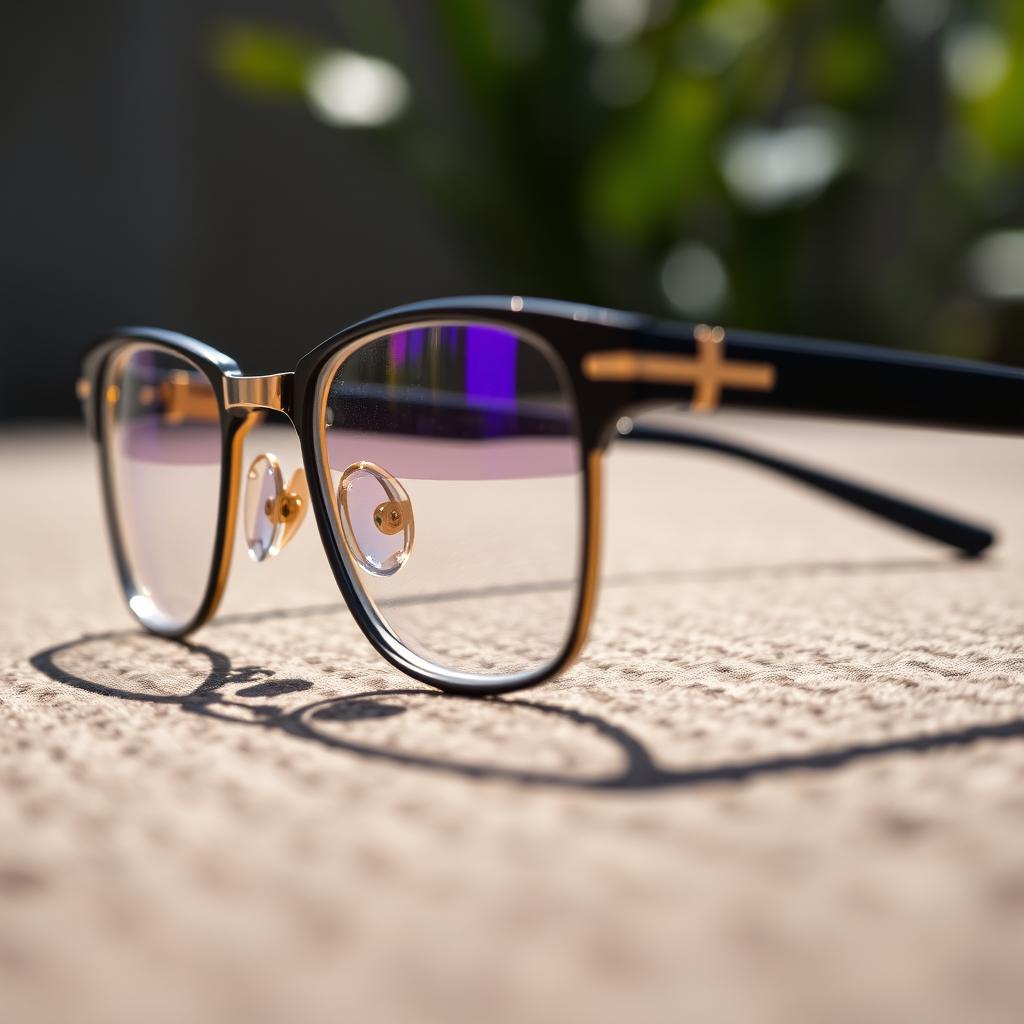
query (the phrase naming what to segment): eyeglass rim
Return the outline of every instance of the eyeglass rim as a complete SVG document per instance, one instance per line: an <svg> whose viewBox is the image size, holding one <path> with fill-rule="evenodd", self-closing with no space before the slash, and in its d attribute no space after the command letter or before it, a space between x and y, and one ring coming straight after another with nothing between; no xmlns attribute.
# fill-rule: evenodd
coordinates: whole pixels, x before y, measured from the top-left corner
<svg viewBox="0 0 1024 1024"><path fill-rule="evenodd" d="M232 484L240 478L243 439L253 424L228 415L224 407L222 382L226 374L241 372L234 361L199 341L174 332L147 328L126 328L117 330L89 350L83 362L83 379L90 382L86 419L91 434L98 443L101 490L108 536L120 585L131 615L148 631L167 638L179 639L198 629L215 614L227 583L238 514L238 487ZM140 614L133 599L144 594L136 579L123 535L113 460L112 419L105 411L104 394L109 375L125 348L142 347L181 359L203 374L209 383L218 404L220 443L216 523L209 568L205 585L193 615L179 624L161 617L148 618Z"/></svg>
<svg viewBox="0 0 1024 1024"><path fill-rule="evenodd" d="M353 591L349 607L359 605L353 612L370 641L381 640L378 651L403 672L451 692L500 693L528 687L565 669L575 658L588 634L596 586L600 505L592 499L599 490L600 460L588 469L588 454L582 444L579 401L563 356L538 332L487 316L434 316L422 316L339 339L340 344L329 348L327 358L319 362L314 379L313 400L305 411L306 422L297 427L303 446L303 463L314 465L319 501L313 503L322 540L340 589L351 584ZM461 327L478 326L506 331L536 347L557 375L560 389L570 406L573 427L572 436L577 447L580 480L577 572L573 585L572 612L566 633L554 655L535 667L518 673L486 675L444 668L411 650L379 612L358 580L337 525L339 518L327 457L325 431L325 407L331 380L345 361L362 348L402 330L436 327ZM598 483L591 484L590 474L598 473ZM321 508L326 518L322 525L319 518ZM307 435L314 443L306 448Z"/></svg>
<svg viewBox="0 0 1024 1024"><path fill-rule="evenodd" d="M118 329L89 349L83 362L83 378L92 383L85 413L92 435L99 443L102 489L107 527L121 586L131 614L149 633L178 640L200 628L215 615L228 581L240 500L243 441L257 419L251 411L240 416L227 403L230 381L246 378L232 358L193 338L162 329L131 327ZM184 359L201 371L210 383L218 403L221 438L221 466L214 545L206 587L194 615L181 625L144 618L131 601L139 593L121 531L112 467L108 417L104 413L102 394L109 367L126 346L141 345ZM447 692L481 695L505 693L533 686L565 670L585 643L596 598L600 525L600 452L586 451L579 425L581 409L568 364L556 348L537 332L494 317L439 315L416 319L403 318L371 331L342 332L314 351L319 358L294 371L317 392L328 369L362 346L402 328L411 329L424 324L459 326L478 325L503 329L536 343L558 373L575 420L574 440L580 449L581 507L580 551L569 625L563 642L553 657L523 672L501 675L484 675L444 668L413 652L369 604L346 559L337 534L315 416L315 405L299 401L284 411L298 434L304 468L316 485L310 489L311 503L325 553L348 609L372 647L391 664L409 676ZM296 387L292 394L296 397L310 392Z"/></svg>

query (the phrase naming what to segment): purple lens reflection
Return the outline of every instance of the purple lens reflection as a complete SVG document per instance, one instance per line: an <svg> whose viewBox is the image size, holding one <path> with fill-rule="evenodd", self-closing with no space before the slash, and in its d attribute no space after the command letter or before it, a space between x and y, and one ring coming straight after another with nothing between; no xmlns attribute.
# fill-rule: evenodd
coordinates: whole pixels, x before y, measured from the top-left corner
<svg viewBox="0 0 1024 1024"><path fill-rule="evenodd" d="M573 395L558 358L542 341L488 324L435 324L395 332L360 344L329 365L319 385L323 423L321 457L328 465L339 540L374 530L367 511L355 502L346 512L336 500L341 474L356 462L372 462L400 481L408 493L415 522L415 545L398 571L385 579L364 571L353 558L351 571L382 623L403 645L438 668L490 677L515 675L549 664L564 647L570 632L578 598L583 520L582 456ZM340 523L345 514L367 516L367 523Z"/></svg>
<svg viewBox="0 0 1024 1024"><path fill-rule="evenodd" d="M551 360L532 343L508 331L487 326L439 327L398 332L357 349L336 372L328 393L326 442L332 466L341 465L354 447L364 451L362 458L384 465L398 477L463 480L530 478L578 473L580 458L573 403Z"/></svg>
<svg viewBox="0 0 1024 1024"><path fill-rule="evenodd" d="M215 544L221 471L221 437L218 400L208 379L194 364L168 351L142 343L131 343L114 356L104 389L106 412L105 455L113 493L116 525L131 581L130 604L134 613L147 624L163 630L181 629L199 610L209 580Z"/></svg>
<svg viewBox="0 0 1024 1024"><path fill-rule="evenodd" d="M469 399L478 401L494 398L514 401L517 395L516 382L516 360L519 342L515 335L505 331L486 327L468 327L466 331L465 349L466 353L465 390Z"/></svg>

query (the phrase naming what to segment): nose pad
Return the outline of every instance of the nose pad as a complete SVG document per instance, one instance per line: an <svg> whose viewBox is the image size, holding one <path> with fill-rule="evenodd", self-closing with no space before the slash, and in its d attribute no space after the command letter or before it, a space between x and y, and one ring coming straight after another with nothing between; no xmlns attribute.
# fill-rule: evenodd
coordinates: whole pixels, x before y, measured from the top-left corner
<svg viewBox="0 0 1024 1024"><path fill-rule="evenodd" d="M308 490L304 469L294 471L286 489L281 466L276 456L269 452L256 456L247 473L245 501L245 529L249 555L259 563L277 555L292 539L305 516L308 505Z"/></svg>
<svg viewBox="0 0 1024 1024"><path fill-rule="evenodd" d="M376 576L386 577L398 572L411 555L414 539L414 519L411 501L402 484L386 470L373 463L363 461L351 464L342 474L338 486L338 498L343 536L350 553L363 569Z"/></svg>

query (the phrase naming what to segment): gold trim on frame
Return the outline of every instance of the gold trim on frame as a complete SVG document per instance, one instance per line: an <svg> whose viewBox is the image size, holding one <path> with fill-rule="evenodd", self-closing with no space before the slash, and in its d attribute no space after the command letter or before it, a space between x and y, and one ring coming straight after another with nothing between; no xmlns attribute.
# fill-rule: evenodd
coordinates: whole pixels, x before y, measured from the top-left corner
<svg viewBox="0 0 1024 1024"><path fill-rule="evenodd" d="M691 408L695 411L711 412L720 405L722 389L769 392L775 388L777 377L776 368L770 364L726 359L724 328L699 325L694 332L697 349L695 356L622 349L587 353L582 360L582 372L589 380L607 382L635 382L692 386L694 391Z"/></svg>

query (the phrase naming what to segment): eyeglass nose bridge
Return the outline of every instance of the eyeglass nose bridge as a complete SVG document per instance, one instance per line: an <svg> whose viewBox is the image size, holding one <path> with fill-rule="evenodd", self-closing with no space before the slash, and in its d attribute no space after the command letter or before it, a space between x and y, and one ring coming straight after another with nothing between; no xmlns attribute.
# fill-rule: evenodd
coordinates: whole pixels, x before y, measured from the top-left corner
<svg viewBox="0 0 1024 1024"><path fill-rule="evenodd" d="M245 523L247 545L250 556L257 562L262 562L278 555L295 536L305 517L309 503L308 484L304 470L300 468L293 473L286 488L280 462L273 453L266 452L257 456L251 464L246 476Z"/></svg>
<svg viewBox="0 0 1024 1024"><path fill-rule="evenodd" d="M251 412L261 410L280 412L290 417L292 412L294 377L293 371L262 376L240 376L226 375L223 380L224 405L227 410L239 412Z"/></svg>

